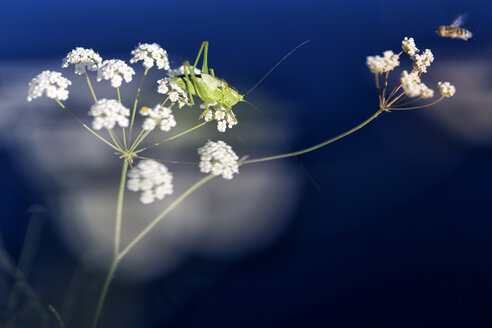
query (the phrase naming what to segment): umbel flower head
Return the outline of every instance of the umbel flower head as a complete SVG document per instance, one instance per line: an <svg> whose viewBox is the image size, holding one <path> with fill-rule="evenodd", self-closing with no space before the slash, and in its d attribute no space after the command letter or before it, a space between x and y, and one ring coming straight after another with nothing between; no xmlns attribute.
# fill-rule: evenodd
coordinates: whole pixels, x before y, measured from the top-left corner
<svg viewBox="0 0 492 328"><path fill-rule="evenodd" d="M438 88L440 92L443 97L451 97L454 95L456 91L455 87L448 82L438 82Z"/></svg>
<svg viewBox="0 0 492 328"><path fill-rule="evenodd" d="M173 82L172 82L170 78L164 78L157 81L158 85L158 93L167 94L172 103L178 103L178 107L181 108L186 105L189 105L188 93L183 89L179 86Z"/></svg>
<svg viewBox="0 0 492 328"><path fill-rule="evenodd" d="M156 65L158 69L163 69L167 70L170 68L168 58L167 52L156 43L151 44L147 43L143 43L138 45L131 53L133 57L130 61L130 63L134 63L139 61L143 61L143 66L147 69L149 69L155 65Z"/></svg>
<svg viewBox="0 0 492 328"><path fill-rule="evenodd" d="M231 109L227 109L217 103L215 104L207 104L209 105L202 104L201 107L204 111L202 115L205 121L209 122L215 119L217 122L217 128L219 132L225 132L227 127L230 128L237 124L237 120L234 114Z"/></svg>
<svg viewBox="0 0 492 328"><path fill-rule="evenodd" d="M176 126L176 122L172 113L171 109L168 108L161 105L156 105L154 108L142 107L139 113L143 116L149 116L144 120L142 128L149 131L154 129L159 124L160 129L167 132L171 130L171 128Z"/></svg>
<svg viewBox="0 0 492 328"><path fill-rule="evenodd" d="M221 175L225 179L232 179L234 173L239 173L238 168L238 157L229 145L222 141L213 142L209 140L204 146L198 149L198 152L201 157L199 166L202 173L210 173L217 176Z"/></svg>
<svg viewBox="0 0 492 328"><path fill-rule="evenodd" d="M368 56L366 62L371 72L375 73L379 73L388 72L392 70L399 65L399 55L395 54L390 50L383 52L383 57L379 56Z"/></svg>
<svg viewBox="0 0 492 328"><path fill-rule="evenodd" d="M71 81L66 78L62 77L62 73L46 70L41 73L31 80L29 84L27 100L31 101L36 98L40 97L44 94L48 97L54 99L62 100L66 100L68 97L69 91L68 93L67 87L71 85Z"/></svg>
<svg viewBox="0 0 492 328"><path fill-rule="evenodd" d="M421 55L418 54L413 57L413 68L418 72L423 73L427 73L427 67L429 67L434 60L434 57L430 49L426 49Z"/></svg>
<svg viewBox="0 0 492 328"><path fill-rule="evenodd" d="M434 94L434 91L426 86L423 82L422 84L417 71L413 71L409 74L405 69L401 76L401 84L404 90L406 95L410 98L418 97L419 96L422 98L432 98Z"/></svg>
<svg viewBox="0 0 492 328"><path fill-rule="evenodd" d="M167 195L171 195L173 192L173 187L172 182L173 176L171 172L169 172L166 166L154 160L142 160L134 167L129 171L128 178L127 188L132 191L143 191L140 197L140 201L145 204L151 203L156 199L162 200Z"/></svg>
<svg viewBox="0 0 492 328"><path fill-rule="evenodd" d="M94 117L92 125L95 130L99 130L102 128L111 129L117 124L121 127L127 127L129 123L128 117L131 111L116 100L112 99L99 99L95 104L90 107L89 115Z"/></svg>
<svg viewBox="0 0 492 328"><path fill-rule="evenodd" d="M409 55L411 57L415 56L415 54L419 52L419 50L416 46L413 38L411 38L405 37L403 41L402 42L402 47L403 51Z"/></svg>
<svg viewBox="0 0 492 328"><path fill-rule="evenodd" d="M87 70L92 71L97 71L99 64L101 64L102 60L101 56L92 49L87 49L80 47L78 47L67 54L63 61L62 67L65 68L74 65L75 67L75 74L81 75L87 72Z"/></svg>
<svg viewBox="0 0 492 328"><path fill-rule="evenodd" d="M99 67L97 73L97 81L106 80L111 80L112 87L117 88L121 86L123 79L128 83L132 80L132 77L135 73L135 71L123 61L114 59L103 61Z"/></svg>

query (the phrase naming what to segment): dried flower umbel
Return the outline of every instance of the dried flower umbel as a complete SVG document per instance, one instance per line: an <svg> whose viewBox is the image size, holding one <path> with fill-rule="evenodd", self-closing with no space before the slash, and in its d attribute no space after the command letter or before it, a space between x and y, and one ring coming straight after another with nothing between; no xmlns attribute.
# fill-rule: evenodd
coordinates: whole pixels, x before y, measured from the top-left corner
<svg viewBox="0 0 492 328"><path fill-rule="evenodd" d="M434 91L424 84L421 80L422 74L427 73L427 69L435 59L430 49L426 49L423 53L419 54L419 50L416 46L413 38L406 37L402 42L402 47L403 51L396 55L391 51L385 51L383 57L377 56L371 56L367 57L367 64L370 70L375 74L376 84L379 96L379 106L382 111L397 110L408 110L429 107L439 102L445 98L452 96L455 92L455 88L449 82L441 83L440 81L438 86L441 94L440 98L432 102L417 106L408 106L417 101L434 97ZM412 61L412 70L409 72L405 70L401 73L400 79L400 83L389 92L388 85L389 72L395 69L400 63L399 58L403 52L407 53ZM385 77L384 78L381 86L381 76Z"/></svg>

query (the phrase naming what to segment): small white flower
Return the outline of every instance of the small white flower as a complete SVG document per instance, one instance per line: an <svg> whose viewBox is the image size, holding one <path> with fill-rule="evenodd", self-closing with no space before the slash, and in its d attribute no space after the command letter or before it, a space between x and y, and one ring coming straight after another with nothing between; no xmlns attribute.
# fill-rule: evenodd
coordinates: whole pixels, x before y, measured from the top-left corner
<svg viewBox="0 0 492 328"><path fill-rule="evenodd" d="M220 121L218 121L217 126L218 131L221 132L225 132L227 127L227 122L224 120Z"/></svg>
<svg viewBox="0 0 492 328"><path fill-rule="evenodd" d="M63 61L62 67L65 68L71 65L75 65L75 74L81 75L87 72L87 70L92 71L97 71L99 65L103 61L99 54L92 49L86 49L81 47L77 47L67 54Z"/></svg>
<svg viewBox="0 0 492 328"><path fill-rule="evenodd" d="M44 71L31 80L29 86L27 100L30 101L43 95L44 94L48 97L53 99L64 100L68 99L68 93L67 87L71 85L71 81L63 77L61 73L47 70L48 71Z"/></svg>
<svg viewBox="0 0 492 328"><path fill-rule="evenodd" d="M121 127L127 127L129 123L128 117L130 114L130 110L122 105L117 100L111 99L99 99L95 104L90 107L89 115L94 117L92 125L95 130L99 130L102 128L111 129L117 124Z"/></svg>
<svg viewBox="0 0 492 328"><path fill-rule="evenodd" d="M167 132L171 130L171 128L176 126L176 122L172 113L171 109L157 104L154 108L142 107L140 111L141 115L149 117L144 121L142 128L149 131L154 129L158 124L162 131L166 131Z"/></svg>
<svg viewBox="0 0 492 328"><path fill-rule="evenodd" d="M421 55L418 54L414 56L413 67L416 71L422 73L426 73L427 71L427 67L429 67L434 60L434 57L430 49L426 49Z"/></svg>
<svg viewBox="0 0 492 328"><path fill-rule="evenodd" d="M169 78L164 78L157 81L158 85L158 93L164 94L168 94L170 100L174 103L178 103L179 108L181 108L185 105L190 105L188 95L186 91L175 83Z"/></svg>
<svg viewBox="0 0 492 328"><path fill-rule="evenodd" d="M434 95L434 90L433 90L429 88L423 83L421 83L420 86L421 91L421 95L419 95L423 98L432 98Z"/></svg>
<svg viewBox="0 0 492 328"><path fill-rule="evenodd" d="M204 173L211 173L214 175L220 175L226 179L232 179L234 173L239 173L238 168L238 157L229 145L222 141L212 142L214 141L208 141L204 146L198 149L198 152L200 156L200 171Z"/></svg>
<svg viewBox="0 0 492 328"><path fill-rule="evenodd" d="M438 88L440 92L443 97L451 97L454 95L456 91L455 87L448 82L438 82Z"/></svg>
<svg viewBox="0 0 492 328"><path fill-rule="evenodd" d="M413 38L408 38L406 36L402 42L402 47L403 51L409 55L411 57L415 56L416 53L420 51L419 50L416 46Z"/></svg>
<svg viewBox="0 0 492 328"><path fill-rule="evenodd" d="M117 88L121 86L123 78L127 84L132 80L132 75L134 75L135 71L123 61L114 59L103 61L99 67L97 73L97 81L106 80L111 80L112 87Z"/></svg>
<svg viewBox="0 0 492 328"><path fill-rule="evenodd" d="M214 116L213 110L209 110L205 113L204 118L204 120L208 122L212 120L213 120L213 116Z"/></svg>
<svg viewBox="0 0 492 328"><path fill-rule="evenodd" d="M390 50L383 52L383 57L379 56L368 56L366 63L370 70L374 73L380 73L387 72L392 70L399 65L399 55L395 54Z"/></svg>
<svg viewBox="0 0 492 328"><path fill-rule="evenodd" d="M143 160L130 170L128 177L127 188L132 191L143 191L140 197L140 201L145 204L151 203L156 199L162 200L167 195L171 195L173 192L173 183L172 185L173 176L171 172L169 172L166 166L154 160Z"/></svg>
<svg viewBox="0 0 492 328"><path fill-rule="evenodd" d="M401 76L401 83L406 95L411 98L419 96L423 98L430 98L434 96L434 91L426 86L423 82L422 84L417 71L414 71L409 74L405 69Z"/></svg>
<svg viewBox="0 0 492 328"><path fill-rule="evenodd" d="M169 70L169 64L167 52L156 43L151 44L147 43L139 44L131 53L134 57L130 61L130 63L134 63L139 61L143 61L143 64L146 69L149 69L155 65L156 65L158 69L162 69Z"/></svg>

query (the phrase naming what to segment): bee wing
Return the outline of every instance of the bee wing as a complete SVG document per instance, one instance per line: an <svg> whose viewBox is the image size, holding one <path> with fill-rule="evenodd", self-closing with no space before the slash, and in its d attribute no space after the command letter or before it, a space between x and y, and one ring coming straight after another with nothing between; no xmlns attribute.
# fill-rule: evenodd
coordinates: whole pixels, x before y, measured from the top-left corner
<svg viewBox="0 0 492 328"><path fill-rule="evenodd" d="M467 14L463 14L463 15L458 16L453 22L451 25L451 26L456 27L460 27L464 22L467 17Z"/></svg>

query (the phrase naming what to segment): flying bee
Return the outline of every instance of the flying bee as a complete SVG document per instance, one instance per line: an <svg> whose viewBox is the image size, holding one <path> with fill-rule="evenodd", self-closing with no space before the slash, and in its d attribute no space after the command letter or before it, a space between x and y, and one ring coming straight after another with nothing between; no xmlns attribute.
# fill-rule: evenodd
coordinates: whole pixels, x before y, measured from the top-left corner
<svg viewBox="0 0 492 328"><path fill-rule="evenodd" d="M464 20L464 15L460 15L459 17L455 19L451 25L447 26L443 25L439 26L436 32L439 36L444 37L456 39L468 40L469 39L473 36L472 32L460 27L463 24Z"/></svg>

